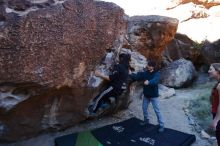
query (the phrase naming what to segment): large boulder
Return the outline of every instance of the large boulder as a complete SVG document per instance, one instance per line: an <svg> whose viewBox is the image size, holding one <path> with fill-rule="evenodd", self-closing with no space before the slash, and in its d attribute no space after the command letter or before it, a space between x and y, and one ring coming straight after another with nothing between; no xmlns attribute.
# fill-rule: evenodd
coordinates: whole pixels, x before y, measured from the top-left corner
<svg viewBox="0 0 220 146"><path fill-rule="evenodd" d="M178 24L178 20L173 18L161 16L157 16L153 15L151 16L138 16L130 17L128 25L127 39L129 44L130 44L132 49L136 50L146 57L148 59L153 59L157 61L160 65L161 59L161 53L164 49L167 44L173 39L177 29Z"/></svg>
<svg viewBox="0 0 220 146"><path fill-rule="evenodd" d="M205 59L207 64L216 63L216 62L220 62L220 39L212 43L206 42L204 46L202 47L202 51L201 51Z"/></svg>
<svg viewBox="0 0 220 146"><path fill-rule="evenodd" d="M61 129L79 123L87 118L85 111L87 105L90 99L98 93L99 84L94 84L90 79L92 73L105 53L106 49L119 47L122 40L121 37L126 31L126 24L123 10L115 4L98 1L88 0L71 0L63 1L37 0L26 0L26 5L20 1L10 0L10 3L0 3L1 7L5 9L0 14L0 111L0 139L11 141L29 137L42 131L46 131L52 129Z"/></svg>
<svg viewBox="0 0 220 146"><path fill-rule="evenodd" d="M174 39L167 45L162 53L162 58L163 58L162 62L163 66L167 66L168 65L172 62L176 60L178 60L182 58L192 61L194 65L198 68L205 62L204 59L203 55L201 53L201 48L202 44L199 44L193 41L185 35L181 34L176 34Z"/></svg>
<svg viewBox="0 0 220 146"><path fill-rule="evenodd" d="M189 61L184 59L180 59L171 63L166 67L162 69L161 68L160 74L161 72L161 83L166 86L176 88L184 87L190 85L190 84L196 76L196 71L191 61Z"/></svg>
<svg viewBox="0 0 220 146"><path fill-rule="evenodd" d="M168 98L175 95L176 93L175 94L175 89L174 88L170 88L165 86L161 84L160 83L158 87L159 91L159 98L166 99L164 98Z"/></svg>

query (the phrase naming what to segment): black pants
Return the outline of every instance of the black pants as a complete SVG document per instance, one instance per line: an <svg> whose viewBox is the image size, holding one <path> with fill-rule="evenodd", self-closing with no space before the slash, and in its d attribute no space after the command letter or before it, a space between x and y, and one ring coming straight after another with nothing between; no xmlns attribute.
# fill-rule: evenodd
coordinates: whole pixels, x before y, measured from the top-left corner
<svg viewBox="0 0 220 146"><path fill-rule="evenodd" d="M218 144L218 146L220 146L220 121L218 121L218 125L217 123L215 134L216 132L216 137ZM213 115L213 120L215 118L216 114L217 113L212 113Z"/></svg>
<svg viewBox="0 0 220 146"><path fill-rule="evenodd" d="M123 90L122 89L118 89L112 86L107 86L104 90L97 95L93 100L95 102L93 106L93 109L91 109L95 112L96 112L98 108L103 104L101 103L109 102L109 98L111 97L115 97L116 98L122 94L123 92Z"/></svg>

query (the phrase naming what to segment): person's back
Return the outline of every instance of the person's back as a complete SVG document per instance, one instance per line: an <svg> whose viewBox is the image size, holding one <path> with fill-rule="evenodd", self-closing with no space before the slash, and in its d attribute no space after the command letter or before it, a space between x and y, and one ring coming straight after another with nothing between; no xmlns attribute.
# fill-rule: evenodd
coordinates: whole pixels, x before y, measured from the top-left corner
<svg viewBox="0 0 220 146"><path fill-rule="evenodd" d="M94 103L94 104L89 107L89 110L92 115L96 113L96 112L101 106L106 105L103 107L107 107L109 106L111 102L109 102L110 98L114 97L113 98L117 101L117 97L121 95L126 88L127 86L127 82L129 71L130 54L120 54L119 57L119 63L115 65L114 66L112 72L109 76L104 75L97 71L95 72L96 76L97 76L109 81L108 86L102 91L93 99Z"/></svg>
<svg viewBox="0 0 220 146"><path fill-rule="evenodd" d="M109 77L110 79L109 86L112 86L118 89L122 89L122 90L126 89L127 85L127 81L129 73L128 67L124 66L126 65L120 64L118 64L114 66L111 76L110 74ZM117 75L115 77L114 74L116 74L117 71Z"/></svg>

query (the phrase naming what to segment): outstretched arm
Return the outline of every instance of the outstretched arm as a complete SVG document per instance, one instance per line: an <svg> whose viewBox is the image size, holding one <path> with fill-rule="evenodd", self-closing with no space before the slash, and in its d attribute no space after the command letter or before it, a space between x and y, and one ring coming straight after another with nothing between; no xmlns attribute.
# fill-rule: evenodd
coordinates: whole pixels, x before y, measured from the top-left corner
<svg viewBox="0 0 220 146"><path fill-rule="evenodd" d="M135 73L130 74L129 77L134 81L139 81L144 80L144 72L139 72L135 74Z"/></svg>
<svg viewBox="0 0 220 146"><path fill-rule="evenodd" d="M144 82L149 83L146 85L155 85L159 84L160 76L158 72L156 73L155 73L154 77L150 80L148 82L148 80Z"/></svg>

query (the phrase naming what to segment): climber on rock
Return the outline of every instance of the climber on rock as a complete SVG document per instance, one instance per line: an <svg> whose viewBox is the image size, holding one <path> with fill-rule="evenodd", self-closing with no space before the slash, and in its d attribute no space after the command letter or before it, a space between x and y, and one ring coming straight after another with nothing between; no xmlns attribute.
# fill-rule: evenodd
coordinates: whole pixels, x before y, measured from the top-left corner
<svg viewBox="0 0 220 146"><path fill-rule="evenodd" d="M111 74L109 75L105 75L98 71L95 71L95 75L105 80L109 81L107 87L106 85L105 89L100 92L93 100L93 104L89 106L88 111L89 109L90 115L96 115L97 110L101 108L104 109L105 109L109 108L111 103L116 101L113 100L117 100L117 97L119 97L127 87L127 81L129 73L129 63L131 58L130 54L126 54L124 53L119 55L119 63L115 65L114 66Z"/></svg>

